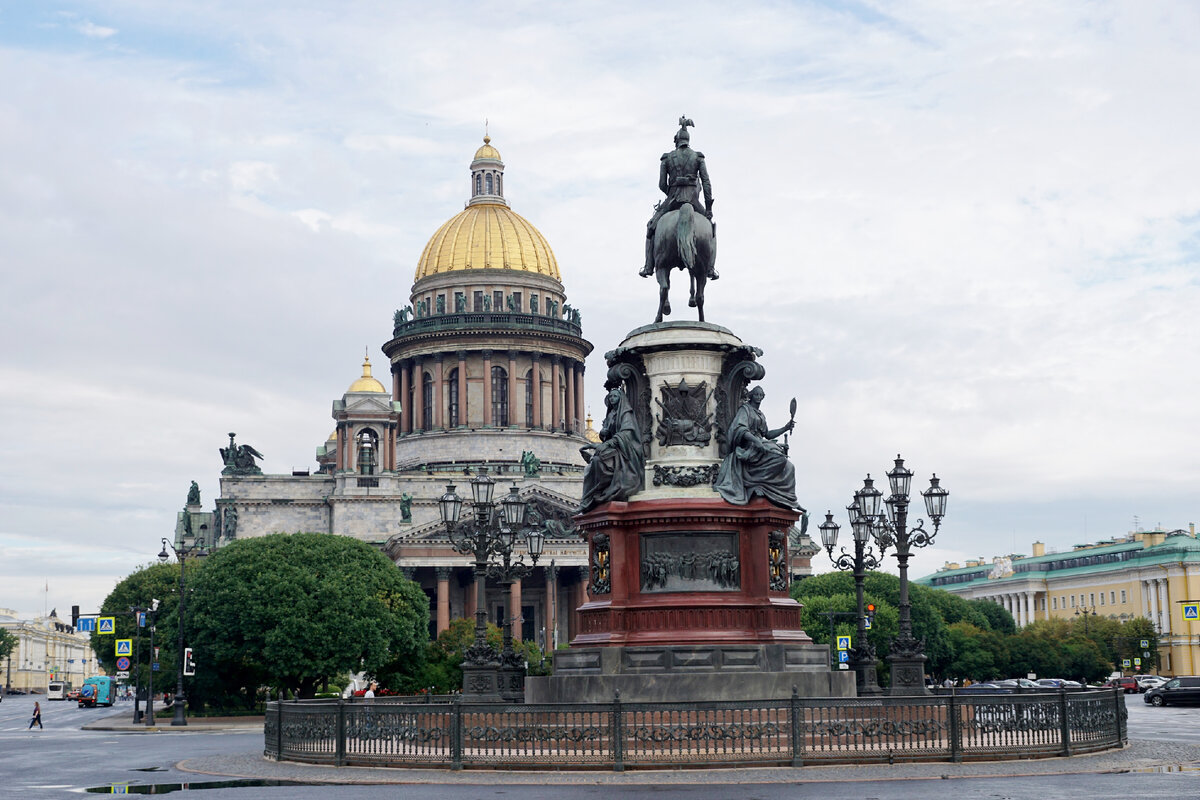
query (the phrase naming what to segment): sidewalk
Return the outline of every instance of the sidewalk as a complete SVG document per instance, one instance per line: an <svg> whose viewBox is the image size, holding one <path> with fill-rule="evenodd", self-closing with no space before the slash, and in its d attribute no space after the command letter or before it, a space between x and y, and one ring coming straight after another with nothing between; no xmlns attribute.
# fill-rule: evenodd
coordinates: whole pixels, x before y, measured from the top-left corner
<svg viewBox="0 0 1200 800"><path fill-rule="evenodd" d="M710 769L630 770L625 772L475 769L451 770L320 766L267 760L258 752L190 758L176 765L180 771L228 778L269 779L314 783L345 784L437 784L489 785L514 784L552 785L743 784L860 781L921 780L1131 772L1200 771L1200 746L1152 741L1133 741L1124 749L1074 757L962 763L938 762L895 764Z"/></svg>
<svg viewBox="0 0 1200 800"><path fill-rule="evenodd" d="M188 717L186 726L172 726L173 712L169 707L161 710L155 708L155 725L151 727L144 724L136 724L132 722L132 708L83 725L81 729L89 731L108 731L132 733L162 733L213 732L222 731L243 733L256 731L262 733L264 717L260 716L236 717Z"/></svg>

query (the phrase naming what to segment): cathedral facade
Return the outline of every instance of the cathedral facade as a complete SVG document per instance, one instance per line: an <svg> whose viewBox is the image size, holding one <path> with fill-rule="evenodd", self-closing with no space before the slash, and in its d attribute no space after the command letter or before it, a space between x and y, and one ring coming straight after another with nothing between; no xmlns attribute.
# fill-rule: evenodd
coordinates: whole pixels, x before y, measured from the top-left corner
<svg viewBox="0 0 1200 800"><path fill-rule="evenodd" d="M316 468L285 474L263 474L254 461L257 452L230 439L215 510L204 512L196 495L178 516L176 540L202 536L210 546L278 532L313 531L350 536L377 546L430 595L432 636L444 630L452 618L472 616L476 612L472 556L455 552L441 522L437 502L450 482L463 489L472 474L485 467L503 493L510 481L528 503L530 520L547 531L545 551L533 572L506 592L489 586L487 613L493 623L512 616L515 633L548 649L567 642L576 633L576 610L587 598L587 550L570 519L580 501L584 463L578 448L597 437L585 414L584 363L593 346L582 337L581 313L568 303L557 261L548 242L534 226L510 209L504 197L504 163L487 136L471 162L466 208L437 229L420 256L407 305L395 313L391 338L382 345L390 386L378 380L368 355L361 374L332 406L334 432L316 450Z"/></svg>

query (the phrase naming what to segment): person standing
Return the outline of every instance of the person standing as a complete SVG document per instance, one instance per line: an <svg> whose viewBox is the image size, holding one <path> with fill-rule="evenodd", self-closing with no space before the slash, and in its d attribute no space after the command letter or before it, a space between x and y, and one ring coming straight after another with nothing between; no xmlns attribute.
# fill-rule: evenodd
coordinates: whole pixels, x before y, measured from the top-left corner
<svg viewBox="0 0 1200 800"><path fill-rule="evenodd" d="M40 702L35 701L32 718L28 729L31 729L36 723L40 730L44 730L42 723L41 715Z"/></svg>
<svg viewBox="0 0 1200 800"><path fill-rule="evenodd" d="M374 699L375 695L375 690L377 687L377 683L372 682L367 690L364 694L364 699L369 700Z"/></svg>

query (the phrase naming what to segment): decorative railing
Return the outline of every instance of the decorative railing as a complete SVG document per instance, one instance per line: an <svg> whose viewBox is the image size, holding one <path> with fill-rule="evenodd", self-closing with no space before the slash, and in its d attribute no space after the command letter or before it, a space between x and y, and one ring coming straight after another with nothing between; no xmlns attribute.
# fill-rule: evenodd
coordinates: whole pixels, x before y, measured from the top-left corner
<svg viewBox="0 0 1200 800"><path fill-rule="evenodd" d="M447 767L453 769L476 767L613 769L648 767L689 767L985 760L1001 758L1066 756L1122 746L1127 740L1125 698L1118 690L1002 695L950 695L923 697L801 698L757 702L636 703L529 705L485 705L460 701L432 702L378 698L373 700L269 702L265 720L265 755L274 759L335 765Z"/></svg>
<svg viewBox="0 0 1200 800"><path fill-rule="evenodd" d="M393 338L432 331L468 329L509 330L516 328L533 329L582 337L581 325L558 317L535 314L480 312L437 314L408 320L394 325Z"/></svg>

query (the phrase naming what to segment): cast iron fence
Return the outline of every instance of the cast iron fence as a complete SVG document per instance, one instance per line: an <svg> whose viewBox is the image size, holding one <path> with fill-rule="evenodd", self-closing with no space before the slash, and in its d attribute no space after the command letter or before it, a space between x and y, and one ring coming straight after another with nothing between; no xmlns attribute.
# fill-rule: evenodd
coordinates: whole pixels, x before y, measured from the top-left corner
<svg viewBox="0 0 1200 800"><path fill-rule="evenodd" d="M627 767L690 767L983 760L1009 758L1064 756L1122 746L1127 740L1125 698L1118 690L1066 691L1012 695L948 695L924 697L808 698L744 702L654 703L550 704L492 705L393 698L346 701L269 702L265 719L265 755L274 759L341 766L559 768L623 770Z"/></svg>

